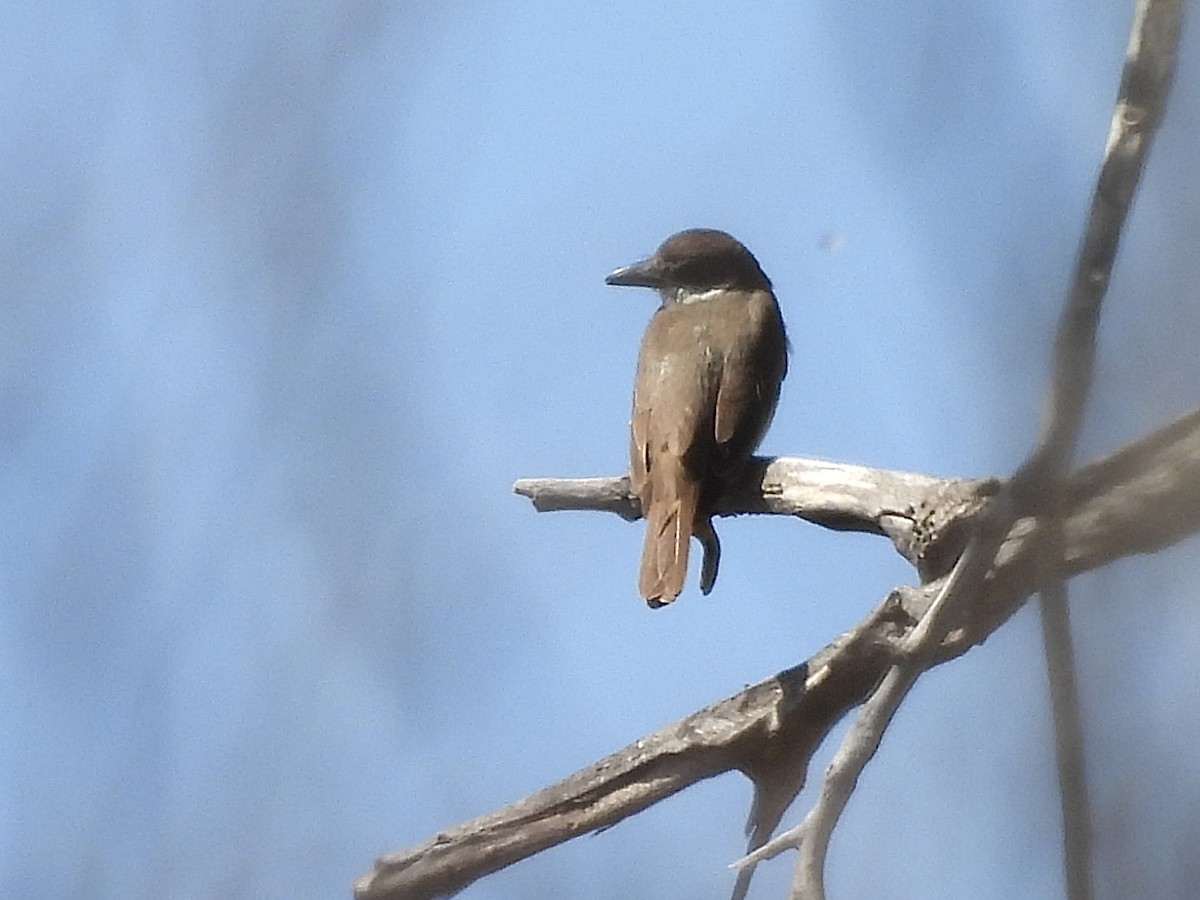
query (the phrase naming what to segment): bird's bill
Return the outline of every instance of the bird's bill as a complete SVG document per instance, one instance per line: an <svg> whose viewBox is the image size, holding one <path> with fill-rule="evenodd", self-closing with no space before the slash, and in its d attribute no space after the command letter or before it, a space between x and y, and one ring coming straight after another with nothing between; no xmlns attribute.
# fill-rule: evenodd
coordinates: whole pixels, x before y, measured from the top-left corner
<svg viewBox="0 0 1200 900"><path fill-rule="evenodd" d="M658 288L662 286L662 280L655 264L655 260L651 258L617 269L607 276L605 280L606 284L613 286L637 286L653 288Z"/></svg>

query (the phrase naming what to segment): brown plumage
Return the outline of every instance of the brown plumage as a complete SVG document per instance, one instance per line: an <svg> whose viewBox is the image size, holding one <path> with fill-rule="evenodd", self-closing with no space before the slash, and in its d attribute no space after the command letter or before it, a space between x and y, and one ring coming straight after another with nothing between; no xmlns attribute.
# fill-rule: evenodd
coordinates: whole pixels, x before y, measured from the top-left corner
<svg viewBox="0 0 1200 900"><path fill-rule="evenodd" d="M734 480L770 425L787 365L787 343L782 319L769 281L750 251L726 233L707 229L691 229L669 237L651 258L611 273L606 283L657 288L663 302L646 329L639 354L631 422L631 482L648 523L639 575L639 592L653 608L670 603L681 592L686 575L690 537L696 536L705 551L700 582L702 592L709 593L717 575L721 548L711 522L713 505L728 482Z"/></svg>

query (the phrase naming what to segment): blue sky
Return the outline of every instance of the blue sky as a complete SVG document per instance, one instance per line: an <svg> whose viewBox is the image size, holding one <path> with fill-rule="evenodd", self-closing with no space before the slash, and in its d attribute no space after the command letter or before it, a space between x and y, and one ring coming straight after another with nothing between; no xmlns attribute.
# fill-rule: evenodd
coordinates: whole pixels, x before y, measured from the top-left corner
<svg viewBox="0 0 1200 900"><path fill-rule="evenodd" d="M721 581L708 599L690 585L676 605L652 613L634 591L640 528L593 512L538 515L509 489L518 477L623 472L632 364L654 297L605 287L603 277L685 226L724 227L751 247L776 285L795 351L779 410L762 450L951 475L1006 473L1034 437L1049 344L1111 111L1131 13L1126 4L842 3L684 4L250 3L37 4L0 13L0 162L7 191L0 238L7 327L0 329L0 595L0 895L15 897L325 898L343 896L374 856L516 799L678 717L810 655L911 574L884 542L767 517L726 521ZM834 896L1059 897L1057 810L1036 616L1027 609L980 649L924 679L897 718L835 837L829 877ZM1075 598L1104 895L1194 896L1197 793L1196 543L1078 580ZM1100 453L1197 405L1196 327L1200 34L1185 33L1175 97L1133 216L1110 297L1083 455ZM595 837L584 837L472 887L467 899L724 896L749 803L749 784L727 775ZM782 897L791 861L762 866L755 897Z"/></svg>

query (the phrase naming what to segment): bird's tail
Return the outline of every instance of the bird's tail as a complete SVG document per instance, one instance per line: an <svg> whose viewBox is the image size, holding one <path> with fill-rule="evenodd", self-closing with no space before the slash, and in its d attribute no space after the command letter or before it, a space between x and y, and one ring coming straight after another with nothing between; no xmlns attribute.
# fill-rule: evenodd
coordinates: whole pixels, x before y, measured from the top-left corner
<svg viewBox="0 0 1200 900"><path fill-rule="evenodd" d="M711 554L716 545L715 534L707 520L696 529L696 516L700 495L700 485L683 471L671 473L655 473L660 476L667 474L676 476L653 478L654 494L647 513L647 526L639 575L639 592L653 609L671 603L682 590L686 578L690 537L695 529L705 546L705 563L701 586L707 594L716 570L716 556Z"/></svg>

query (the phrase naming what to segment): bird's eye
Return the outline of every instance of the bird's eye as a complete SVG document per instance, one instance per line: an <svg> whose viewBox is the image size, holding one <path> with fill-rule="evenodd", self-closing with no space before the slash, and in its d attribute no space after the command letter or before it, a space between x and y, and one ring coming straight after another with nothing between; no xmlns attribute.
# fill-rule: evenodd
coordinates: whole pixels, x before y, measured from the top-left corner
<svg viewBox="0 0 1200 900"><path fill-rule="evenodd" d="M723 274L720 270L721 266L713 260L701 257L680 260L675 272L675 276L679 283L694 286L707 286L721 283Z"/></svg>

